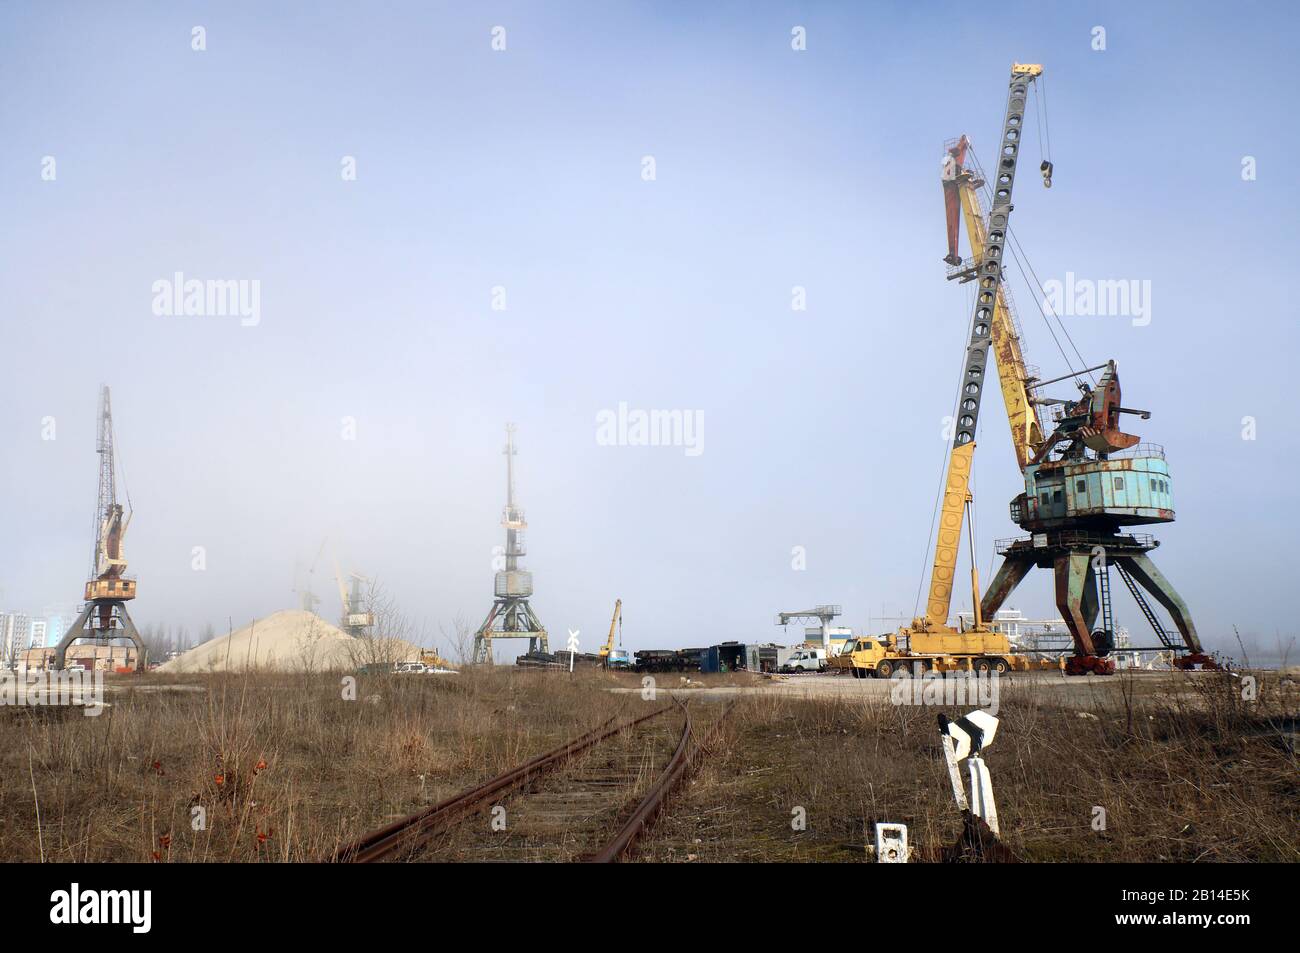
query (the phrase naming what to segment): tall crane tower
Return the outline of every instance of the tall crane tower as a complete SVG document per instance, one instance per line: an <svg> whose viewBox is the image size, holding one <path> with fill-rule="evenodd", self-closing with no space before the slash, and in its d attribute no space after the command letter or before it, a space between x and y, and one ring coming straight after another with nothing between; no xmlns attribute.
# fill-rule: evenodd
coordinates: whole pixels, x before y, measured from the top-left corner
<svg viewBox="0 0 1300 953"><path fill-rule="evenodd" d="M99 471L95 539L90 578L85 587L85 602L80 613L54 650L54 668L65 668L67 648L80 639L96 645L108 645L115 639L128 638L137 648L136 671L143 671L147 664L147 650L126 609L126 602L136 598L137 582L125 576L126 563L122 544L132 513L117 502L116 487L117 478L110 393L109 387L104 384L101 388L97 433L96 450L99 456Z"/></svg>
<svg viewBox="0 0 1300 953"><path fill-rule="evenodd" d="M343 630L355 638L367 638L372 634L375 624L375 614L366 608L367 596L364 588L372 580L355 571L350 572L346 583L336 558L334 564L336 582L340 596L342 611L340 625Z"/></svg>
<svg viewBox="0 0 1300 953"><path fill-rule="evenodd" d="M314 572L328 541L324 539L307 572L307 579L305 588L301 587L301 582L299 564L295 562L295 582L293 592L299 596L300 609L304 611L314 613L317 606L321 601L314 591Z"/></svg>
<svg viewBox="0 0 1300 953"><path fill-rule="evenodd" d="M1076 648L1065 670L1070 674L1110 674L1115 667L1107 657L1116 644L1108 575L1112 563L1165 648L1184 653L1177 663L1183 667L1214 664L1203 652L1187 606L1146 554L1160 544L1148 535L1121 534L1120 527L1173 521L1170 475L1162 449L1120 430L1120 414L1135 414L1146 420L1150 413L1123 407L1116 363L1112 361L1044 382L1025 361L1020 330L1000 274L1010 193L1023 118L1023 94L1018 98L1016 66L994 182L992 212L985 219L978 192L986 183L980 170L966 167L970 140L963 136L947 145L943 179L947 207L949 279L978 280L975 331L985 322L995 357L1014 449L1026 489L1011 502L1011 518L1032 536L998 542L1004 561L988 590L981 599L973 577L976 627L993 616L1034 565L1054 571L1057 604ZM961 525L954 494L966 488L954 484L951 467L942 523L956 530L941 560L944 531L941 527L927 615L933 619L948 610L940 563L950 579ZM963 446L974 446L973 416L979 405L979 391L966 382L959 425L971 424L964 442L961 429L953 450L954 465ZM1081 395L1076 399L1047 398L1042 388L1073 378ZM1151 594L1173 617L1179 639L1165 630L1141 589ZM958 256L958 209L965 222L973 255L967 262ZM1053 429L1046 438L1042 407L1054 407ZM1044 184L1050 187L1052 163L1043 159ZM1082 378L1084 374L1103 371L1095 386Z"/></svg>
<svg viewBox="0 0 1300 953"><path fill-rule="evenodd" d="M532 572L519 568L519 559L526 554L524 540L527 525L523 510L516 505L513 460L516 453L513 440L516 429L513 424L506 424L507 442L503 451L507 461L506 504L503 511L502 525L506 532L503 569L495 573L495 593L493 605L487 617L475 635L473 658L474 663L493 664L492 643L494 639L529 639L529 653L549 653L547 633L530 606L529 598L533 593Z"/></svg>

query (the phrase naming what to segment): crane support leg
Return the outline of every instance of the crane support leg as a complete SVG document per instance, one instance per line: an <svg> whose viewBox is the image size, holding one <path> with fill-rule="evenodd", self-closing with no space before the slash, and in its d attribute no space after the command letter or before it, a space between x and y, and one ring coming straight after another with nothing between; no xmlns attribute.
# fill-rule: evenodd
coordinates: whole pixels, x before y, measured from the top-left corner
<svg viewBox="0 0 1300 953"><path fill-rule="evenodd" d="M1168 611L1189 650L1199 656L1204 653L1187 605L1146 554L1139 553L1117 557L1119 564Z"/></svg>
<svg viewBox="0 0 1300 953"><path fill-rule="evenodd" d="M114 609L122 623L120 631L120 637L128 639L134 644L137 652L135 671L144 672L148 662L148 651L123 602L88 602L60 641L54 651L53 668L60 671L66 667L66 651L77 639L95 639L94 630L87 631L86 626L93 614L98 614L110 619Z"/></svg>
<svg viewBox="0 0 1300 953"><path fill-rule="evenodd" d="M91 614L96 608L94 603L87 603L58 644L55 650L53 666L55 670L61 670L65 668L66 660L66 650L76 639L82 638L86 624Z"/></svg>
<svg viewBox="0 0 1300 953"><path fill-rule="evenodd" d="M1022 559L1005 557L989 588L981 600L981 618L988 622L993 619L995 614L1006 600L1034 566L1035 562L1031 559Z"/></svg>
<svg viewBox="0 0 1300 953"><path fill-rule="evenodd" d="M1083 619L1089 633L1095 631L1096 624L1100 609L1097 581L1093 560L1090 554L1086 571L1080 606Z"/></svg>
<svg viewBox="0 0 1300 953"><path fill-rule="evenodd" d="M1085 593L1088 589L1088 583L1092 583L1093 600L1095 605L1095 579L1091 573L1090 554L1087 550L1063 553L1054 560L1056 603L1076 646L1076 655L1091 657L1097 655L1091 637L1091 629L1084 610Z"/></svg>
<svg viewBox="0 0 1300 953"><path fill-rule="evenodd" d="M492 648L492 629L493 623L498 613L499 606L495 602L485 621L475 635L472 659L474 664L486 664L490 665L494 663Z"/></svg>

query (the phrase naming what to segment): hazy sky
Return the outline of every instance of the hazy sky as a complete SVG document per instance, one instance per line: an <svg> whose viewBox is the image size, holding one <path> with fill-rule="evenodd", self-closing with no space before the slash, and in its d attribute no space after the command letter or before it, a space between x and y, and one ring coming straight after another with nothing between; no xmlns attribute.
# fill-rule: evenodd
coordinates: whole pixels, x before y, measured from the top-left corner
<svg viewBox="0 0 1300 953"><path fill-rule="evenodd" d="M533 605L559 643L571 627L594 649L620 596L631 648L777 638L776 611L841 602L849 625L915 611L968 316L968 289L945 281L940 161L944 139L968 132L986 160L998 133L1012 61L1044 63L1055 186L1040 188L1036 137L1026 138L1012 224L1040 277L1150 281L1150 324L1115 316L1063 318L1086 361L1119 360L1126 404L1154 412L1128 427L1168 450L1178 517L1153 557L1186 598L1210 648L1235 648L1231 625L1264 650L1294 635L1296 420L1283 395L1297 355L1298 137L1292 98L1299 16L1291 4L1008 4L997 18L968 3L483 3L6 3L0 11L0 303L3 319L0 605L31 610L77 601L88 565L96 484L94 431L98 384L112 385L120 460L136 512L125 547L141 595L131 608L138 624L235 625L293 603L294 578L328 536L344 564L374 575L430 630L460 613L476 626L489 609L504 487L503 423L518 423L518 482L537 590ZM998 394L988 393L976 457L979 565L986 583L997 565L992 540L1019 534L1006 505L1021 487ZM153 284L175 274L260 282L260 320L155 315ZM596 415L620 407L700 414L703 449L599 445ZM1054 377L1066 369L1025 286L1014 278L1029 360ZM1035 617L1053 615L1050 574L1036 569L1010 602ZM315 576L327 617L338 613L326 555ZM1117 620L1148 642L1138 611L1121 590ZM791 310L792 287L806 287L807 311ZM807 50L791 50L792 27L806 27ZM206 548L206 570L192 569L193 547ZM806 570L792 569L794 546L806 548Z"/></svg>

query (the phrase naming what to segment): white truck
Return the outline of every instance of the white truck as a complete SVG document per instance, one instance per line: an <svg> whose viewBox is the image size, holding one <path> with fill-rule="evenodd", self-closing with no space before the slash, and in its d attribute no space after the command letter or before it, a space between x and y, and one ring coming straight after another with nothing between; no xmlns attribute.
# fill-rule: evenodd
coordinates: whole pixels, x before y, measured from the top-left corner
<svg viewBox="0 0 1300 953"><path fill-rule="evenodd" d="M781 667L781 671L792 672L813 672L825 670L827 663L825 649L804 647L798 649L788 657Z"/></svg>

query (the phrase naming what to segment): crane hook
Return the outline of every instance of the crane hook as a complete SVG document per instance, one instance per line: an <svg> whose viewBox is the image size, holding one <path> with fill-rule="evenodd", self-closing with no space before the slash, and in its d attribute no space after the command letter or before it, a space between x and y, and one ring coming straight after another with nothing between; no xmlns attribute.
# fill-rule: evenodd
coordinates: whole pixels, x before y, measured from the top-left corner
<svg viewBox="0 0 1300 953"><path fill-rule="evenodd" d="M1053 163L1047 160L1043 160L1040 166L1040 170L1042 174L1044 187L1050 189L1052 184L1051 180L1053 171Z"/></svg>

